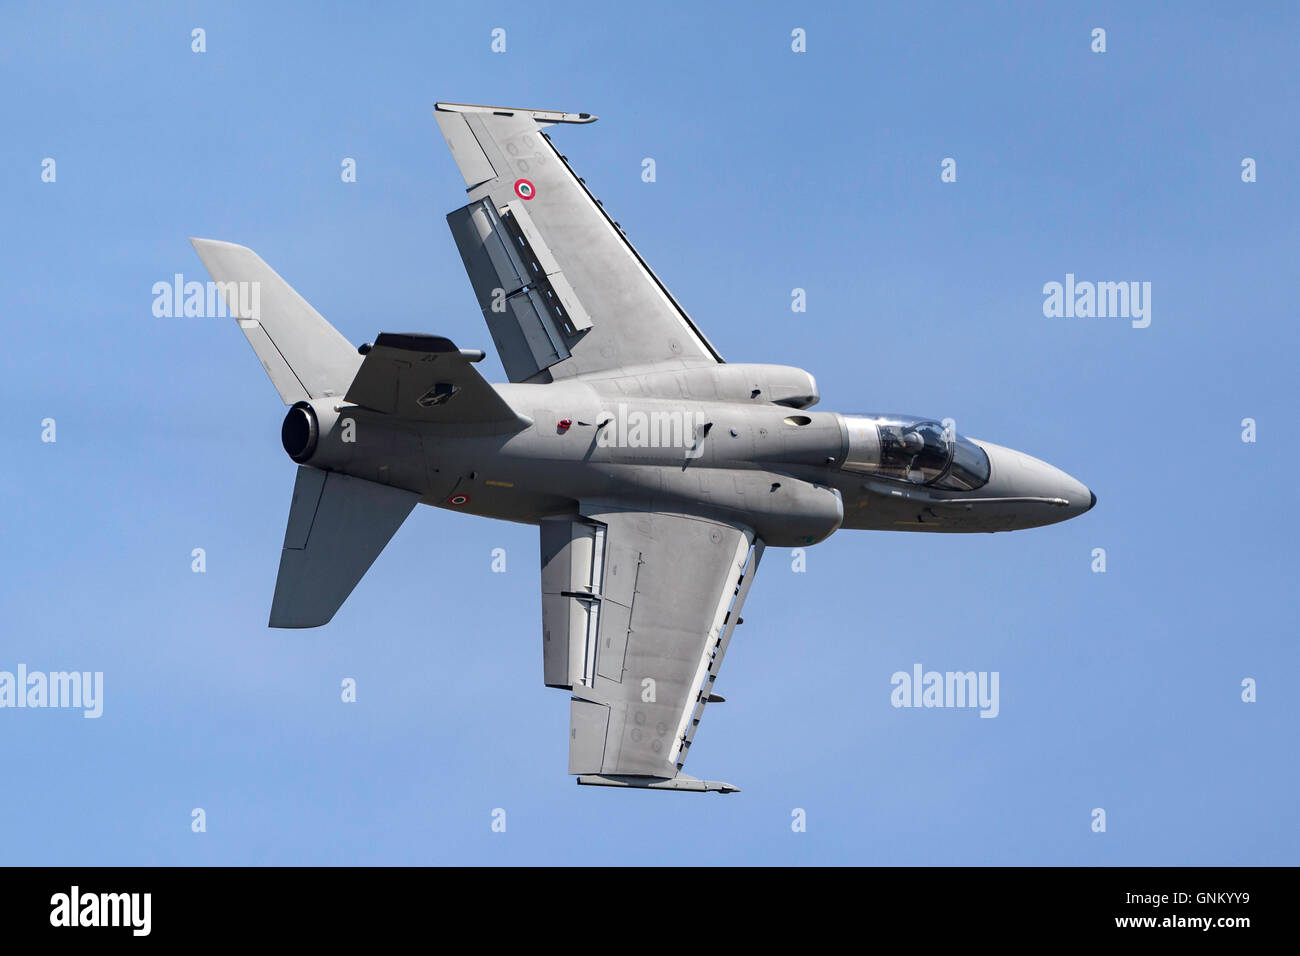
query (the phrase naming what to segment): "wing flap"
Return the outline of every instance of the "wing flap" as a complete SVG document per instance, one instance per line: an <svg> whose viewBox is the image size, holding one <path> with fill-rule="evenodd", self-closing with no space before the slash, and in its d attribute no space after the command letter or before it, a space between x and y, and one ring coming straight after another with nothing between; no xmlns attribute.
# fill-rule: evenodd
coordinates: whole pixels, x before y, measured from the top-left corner
<svg viewBox="0 0 1300 956"><path fill-rule="evenodd" d="M467 205L448 215L448 223L508 376L513 381L526 381L571 356L573 348L593 322L519 199L498 211L489 199Z"/></svg>

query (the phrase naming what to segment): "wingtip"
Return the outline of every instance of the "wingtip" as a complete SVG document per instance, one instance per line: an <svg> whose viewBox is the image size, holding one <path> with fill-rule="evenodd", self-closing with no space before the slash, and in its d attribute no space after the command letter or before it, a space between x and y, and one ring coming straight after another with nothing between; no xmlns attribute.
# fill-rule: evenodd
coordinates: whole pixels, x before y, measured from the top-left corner
<svg viewBox="0 0 1300 956"><path fill-rule="evenodd" d="M196 250L206 247L220 247L240 249L245 249L246 247L239 244L227 241L200 237L190 237L189 240Z"/></svg>
<svg viewBox="0 0 1300 956"><path fill-rule="evenodd" d="M588 124L596 121L600 118L594 114L583 112L573 113L565 111L554 110L458 103L445 101L436 101L434 112L483 113L490 113L501 115L527 114L540 123Z"/></svg>
<svg viewBox="0 0 1300 956"><path fill-rule="evenodd" d="M577 777L577 783L581 785L614 787L639 789L729 793L740 792L740 788L725 782L704 780L680 773L672 778L647 775L623 774L582 774Z"/></svg>
<svg viewBox="0 0 1300 956"><path fill-rule="evenodd" d="M198 237L191 237L189 240L194 250L206 266L209 264L213 256L219 255L222 250L230 248L233 244L217 240Z"/></svg>
<svg viewBox="0 0 1300 956"><path fill-rule="evenodd" d="M308 629L321 627L331 622L337 611L333 611L323 619L318 619L319 615L307 617L286 612L273 604L268 620L267 628L282 629Z"/></svg>

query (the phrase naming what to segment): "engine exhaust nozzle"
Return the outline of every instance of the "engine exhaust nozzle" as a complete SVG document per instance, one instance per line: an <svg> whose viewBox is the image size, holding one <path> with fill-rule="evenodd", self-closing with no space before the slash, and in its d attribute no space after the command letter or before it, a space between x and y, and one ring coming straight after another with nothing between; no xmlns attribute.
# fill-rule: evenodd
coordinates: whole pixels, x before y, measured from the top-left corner
<svg viewBox="0 0 1300 956"><path fill-rule="evenodd" d="M300 401L290 408L283 422L281 430L281 438L284 449L293 461L302 465L310 460L315 452L319 441L319 424L315 411L308 402Z"/></svg>

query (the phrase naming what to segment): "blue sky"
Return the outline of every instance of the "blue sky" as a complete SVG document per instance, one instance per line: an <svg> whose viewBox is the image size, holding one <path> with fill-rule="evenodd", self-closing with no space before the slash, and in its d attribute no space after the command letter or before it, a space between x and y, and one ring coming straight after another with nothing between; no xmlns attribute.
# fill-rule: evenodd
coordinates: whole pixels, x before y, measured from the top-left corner
<svg viewBox="0 0 1300 956"><path fill-rule="evenodd" d="M0 709L0 863L41 864L818 864L1297 864L1297 823L1296 399L1297 12L1287 4L932 4L661 4L323 5L190 2L89 8L10 2L0 9L0 202L5 212L6 347L0 355L5 447L0 669L103 671L105 712ZM492 348L443 217L463 202L463 186L430 113L437 99L596 112L598 124L552 131L554 139L726 359L799 365L817 375L826 411L898 410L956 419L961 431L1046 458L1096 490L1098 508L1069 524L1007 535L943 536L843 532L808 552L806 574L781 550L769 550L731 649L686 771L743 787L729 798L577 788L567 774L567 697L542 685L536 529L420 508L331 624L315 631L265 628L294 471L277 440L283 407L231 321L153 317L152 283L206 276L186 237L207 236L251 245L354 343L384 331L444 334L462 346ZM890 675L914 666L1000 673L1000 713L892 708ZM1042 286L1065 278L1152 283L1152 321L1044 318ZM357 680L358 702L339 701L343 678ZM357 183L340 182L342 158L356 159ZM491 573L491 549L506 549L507 573ZM1090 52L1092 28L1107 30L1107 52ZM957 182L939 181L944 157L957 160ZM1256 159L1258 182L1242 183L1242 158ZM191 573L193 548L206 549L207 573ZM807 30L807 53L791 52L793 28ZM793 288L807 290L807 312L790 311ZM194 807L206 810L207 833L190 832ZM1091 572L1093 548L1106 549L1107 573ZM206 53L190 52L193 28L206 30ZM643 158L656 159L657 182L641 182ZM1258 701L1242 702L1242 679L1257 680ZM1256 419L1258 441L1242 442L1242 419ZM506 53L489 50L495 27L506 29ZM491 832L493 809L506 809L506 833ZM57 442L40 441L44 418L56 420ZM807 832L791 832L793 809L806 810Z"/></svg>

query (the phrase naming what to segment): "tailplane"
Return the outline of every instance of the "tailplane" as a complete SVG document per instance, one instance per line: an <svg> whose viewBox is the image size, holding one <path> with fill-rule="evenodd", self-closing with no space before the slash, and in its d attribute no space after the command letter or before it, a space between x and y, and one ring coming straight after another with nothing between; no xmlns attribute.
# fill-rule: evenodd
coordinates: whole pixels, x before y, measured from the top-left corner
<svg viewBox="0 0 1300 956"><path fill-rule="evenodd" d="M281 628L314 628L329 622L419 501L420 494L334 472L300 466L297 474L269 622L269 626Z"/></svg>

